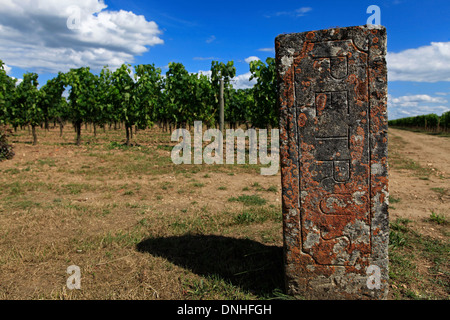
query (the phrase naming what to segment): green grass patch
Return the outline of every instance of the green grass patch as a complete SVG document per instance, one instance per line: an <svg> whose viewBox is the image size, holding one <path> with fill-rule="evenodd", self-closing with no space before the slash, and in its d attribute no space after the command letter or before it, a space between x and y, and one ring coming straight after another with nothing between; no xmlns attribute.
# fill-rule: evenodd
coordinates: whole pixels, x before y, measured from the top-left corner
<svg viewBox="0 0 450 320"><path fill-rule="evenodd" d="M38 165L42 166L47 165L51 167L55 167L56 166L55 161L54 159L38 159L37 162Z"/></svg>
<svg viewBox="0 0 450 320"><path fill-rule="evenodd" d="M159 149L167 151L172 151L172 150L174 146L168 145L159 145L158 144L157 149Z"/></svg>
<svg viewBox="0 0 450 320"><path fill-rule="evenodd" d="M230 202L240 202L244 204L244 205L261 206L266 204L267 202L267 200L263 198L262 198L258 195L242 195L238 197L232 197L227 200Z"/></svg>
<svg viewBox="0 0 450 320"><path fill-rule="evenodd" d="M12 196L20 195L24 195L26 193L36 191L41 191L41 192L53 190L54 186L51 184L39 181L35 182L27 181L13 181L15 182L7 183L3 183L1 190L3 192L7 192Z"/></svg>
<svg viewBox="0 0 450 320"><path fill-rule="evenodd" d="M440 225L443 225L448 223L448 222L445 216L440 214L438 214L433 211L431 211L431 214L428 220L429 221L434 222Z"/></svg>
<svg viewBox="0 0 450 320"><path fill-rule="evenodd" d="M63 193L68 193L72 195L76 195L80 194L85 191L91 190L92 188L91 186L87 184L74 183L70 183L68 184L62 185L62 187L61 188Z"/></svg>
<svg viewBox="0 0 450 320"><path fill-rule="evenodd" d="M194 187L200 188L205 186L205 184L203 183L196 182L192 184Z"/></svg>
<svg viewBox="0 0 450 320"><path fill-rule="evenodd" d="M11 175L17 174L21 172L19 169L15 168L9 168L11 169L6 169L2 172L5 174L13 174Z"/></svg>
<svg viewBox="0 0 450 320"><path fill-rule="evenodd" d="M161 189L164 190L172 189L174 187L170 182L164 181L166 182L163 182L159 185L161 185Z"/></svg>
<svg viewBox="0 0 450 320"><path fill-rule="evenodd" d="M105 145L106 149L109 150L128 150L133 147L128 146L125 144L120 143L115 141L112 141Z"/></svg>
<svg viewBox="0 0 450 320"><path fill-rule="evenodd" d="M400 198L396 198L392 196L389 196L389 203L391 204L400 202Z"/></svg>
<svg viewBox="0 0 450 320"><path fill-rule="evenodd" d="M437 299L436 290L440 290L445 292L449 292L450 286L449 282L444 280L450 276L450 245L449 241L442 241L426 236L424 236L411 229L408 225L411 221L407 219L398 219L390 223L390 240L389 251L390 267L389 274L394 296L398 299ZM419 262L428 266L428 272L424 273L419 273L418 266ZM429 291L430 285L434 285L434 292Z"/></svg>
<svg viewBox="0 0 450 320"><path fill-rule="evenodd" d="M233 220L234 224L243 224L245 225L253 223L261 223L265 222L269 220L277 222L281 222L282 219L281 210L268 206L270 207L259 207L249 208L244 210L240 213L234 216Z"/></svg>
<svg viewBox="0 0 450 320"><path fill-rule="evenodd" d="M440 187L433 187L435 188L431 188L431 190L441 195L445 195L447 193L447 189Z"/></svg>
<svg viewBox="0 0 450 320"><path fill-rule="evenodd" d="M170 229L176 234L203 234L215 232L219 230L220 225L216 217L211 216L207 214L202 214L198 212L193 216L180 218L180 217L176 218L172 223L169 223Z"/></svg>
<svg viewBox="0 0 450 320"><path fill-rule="evenodd" d="M389 159L390 165L393 169L400 169L412 171L416 177L419 177L420 179L427 180L429 179L429 177L433 172L432 168L427 167L423 167L418 163L411 159L404 157L397 152L391 150Z"/></svg>

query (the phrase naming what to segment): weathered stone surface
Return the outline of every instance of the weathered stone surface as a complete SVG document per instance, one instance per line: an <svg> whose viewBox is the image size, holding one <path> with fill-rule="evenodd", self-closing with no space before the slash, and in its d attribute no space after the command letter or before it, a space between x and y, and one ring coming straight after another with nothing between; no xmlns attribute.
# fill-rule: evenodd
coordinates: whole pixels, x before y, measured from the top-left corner
<svg viewBox="0 0 450 320"><path fill-rule="evenodd" d="M384 27L360 26L280 35L275 39L278 85L278 102L280 113L280 149L282 184L285 271L287 290L291 294L310 299L385 299L388 292L388 248L389 232L388 207L387 118L387 108L386 31Z"/></svg>

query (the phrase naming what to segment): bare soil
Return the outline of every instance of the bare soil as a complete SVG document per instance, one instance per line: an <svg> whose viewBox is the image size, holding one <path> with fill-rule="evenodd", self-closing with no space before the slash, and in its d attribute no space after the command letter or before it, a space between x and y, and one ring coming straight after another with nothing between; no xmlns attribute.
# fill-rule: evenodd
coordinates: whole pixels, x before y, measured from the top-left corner
<svg viewBox="0 0 450 320"><path fill-rule="evenodd" d="M448 222L450 218L450 185L449 181L450 175L450 138L440 137L403 130L395 129L390 129L389 134L389 150L392 155L389 186L391 198L399 202L391 203L390 217L392 221L399 217L412 220L412 226L424 234L441 239L445 238L442 232L436 232L438 226L427 223L432 212L444 216ZM396 159L400 159L400 164L396 163ZM415 162L413 165L411 160Z"/></svg>

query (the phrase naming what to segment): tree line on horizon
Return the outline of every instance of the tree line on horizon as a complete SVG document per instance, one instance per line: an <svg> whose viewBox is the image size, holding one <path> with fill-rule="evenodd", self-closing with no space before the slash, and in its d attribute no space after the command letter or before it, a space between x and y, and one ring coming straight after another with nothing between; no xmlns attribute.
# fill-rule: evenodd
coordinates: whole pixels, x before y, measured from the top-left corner
<svg viewBox="0 0 450 320"><path fill-rule="evenodd" d="M389 126L400 127L418 129L422 129L427 131L438 132L442 131L446 132L450 130L450 111L446 111L440 116L434 113L425 115L421 115L410 117L406 117L398 119L388 121Z"/></svg>

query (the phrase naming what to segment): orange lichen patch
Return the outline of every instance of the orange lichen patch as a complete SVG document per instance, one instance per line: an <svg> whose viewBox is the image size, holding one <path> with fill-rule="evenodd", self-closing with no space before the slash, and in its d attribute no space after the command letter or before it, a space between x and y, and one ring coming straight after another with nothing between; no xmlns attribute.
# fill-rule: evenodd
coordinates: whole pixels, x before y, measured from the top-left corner
<svg viewBox="0 0 450 320"><path fill-rule="evenodd" d="M298 55L295 56L294 67L297 68L297 66L301 60L305 58L309 52L313 50L314 46L314 44L308 41L305 41L302 46L302 48Z"/></svg>
<svg viewBox="0 0 450 320"><path fill-rule="evenodd" d="M306 36L307 39L309 40L313 40L315 37L315 32L311 31L312 32L308 32Z"/></svg>
<svg viewBox="0 0 450 320"><path fill-rule="evenodd" d="M319 69L320 65L320 61L319 60L315 60L313 64L313 68L318 69ZM299 69L295 71L298 73L302 73L297 71L302 69L298 68Z"/></svg>
<svg viewBox="0 0 450 320"><path fill-rule="evenodd" d="M307 117L304 113L300 113L299 117L298 118L298 125L299 127L303 127L306 123L307 119Z"/></svg>
<svg viewBox="0 0 450 320"><path fill-rule="evenodd" d="M363 127L357 127L356 133L361 136L364 136L365 135L365 131Z"/></svg>
<svg viewBox="0 0 450 320"><path fill-rule="evenodd" d="M357 85L355 88L355 93L358 100L364 101L368 101L368 97L367 84L365 81L359 81L358 80Z"/></svg>
<svg viewBox="0 0 450 320"><path fill-rule="evenodd" d="M325 93L321 93L317 95L316 99L316 103L317 113L319 116L322 115L324 109L325 109L327 101L327 96Z"/></svg>
<svg viewBox="0 0 450 320"><path fill-rule="evenodd" d="M278 50L280 48L281 44L279 41L275 41L275 49Z"/></svg>
<svg viewBox="0 0 450 320"><path fill-rule="evenodd" d="M301 142L301 143L300 147L304 155L303 158L307 157L306 156L306 154L310 154L308 153L315 148L314 145L308 144L304 142Z"/></svg>
<svg viewBox="0 0 450 320"><path fill-rule="evenodd" d="M286 88L284 93L283 102L281 105L285 105L289 108L294 106L294 78L292 70L292 65L286 72L283 80L285 84Z"/></svg>
<svg viewBox="0 0 450 320"><path fill-rule="evenodd" d="M352 74L348 75L348 76L346 81L351 84L356 84L358 83L358 79L356 75L355 74Z"/></svg>
<svg viewBox="0 0 450 320"><path fill-rule="evenodd" d="M310 88L311 83L310 81L302 81L301 83L303 87L302 90L306 90L309 86Z"/></svg>

